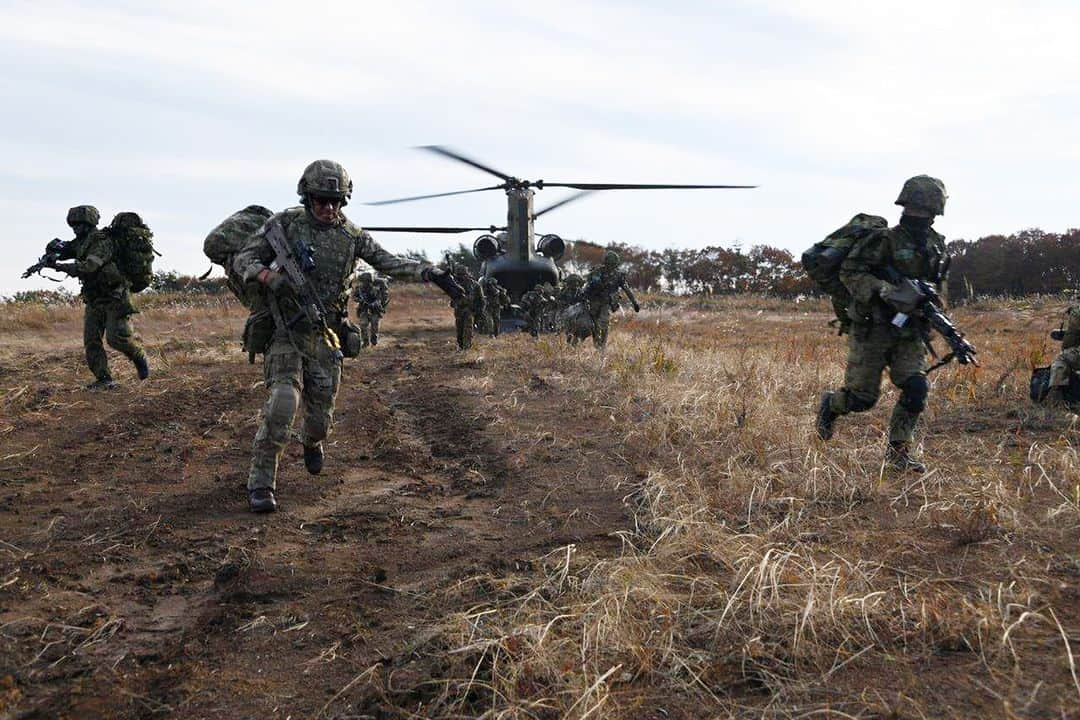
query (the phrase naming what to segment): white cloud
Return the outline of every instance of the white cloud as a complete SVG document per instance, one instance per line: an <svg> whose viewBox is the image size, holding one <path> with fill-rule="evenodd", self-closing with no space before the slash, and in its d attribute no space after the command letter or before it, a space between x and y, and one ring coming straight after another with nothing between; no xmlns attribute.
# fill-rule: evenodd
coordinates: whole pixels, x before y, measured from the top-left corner
<svg viewBox="0 0 1080 720"><path fill-rule="evenodd" d="M15 68L0 84L15 111L0 118L0 188L22 239L9 245L18 267L38 254L34 241L58 234L67 205L94 201L105 207L142 209L179 270L202 269L198 239L223 216L246 203L289 204L300 169L315 156L340 158L357 178L353 216L367 224L485 224L502 220L504 203L496 193L382 208L365 208L359 201L486 185L485 175L408 149L417 143L448 142L513 173L556 180L761 182L758 191L722 193L615 193L598 195L545 218L543 227L563 234L649 245L764 242L798 250L862 209L886 214L904 176L927 171L946 179L953 199L940 227L951 236L1006 232L1034 224L1057 230L1077 223L1070 206L1080 187L1070 168L1080 152L1072 125L1080 103L1080 57L1072 46L1080 8L1068 3L780 1L684 2L667 6L630 2L431 2L222 3L199 1L157 3L14 2L0 7L0 61ZM441 246L446 238L385 237L388 247ZM537 199L540 206L561 197L548 189ZM20 285L9 276L0 287Z"/></svg>

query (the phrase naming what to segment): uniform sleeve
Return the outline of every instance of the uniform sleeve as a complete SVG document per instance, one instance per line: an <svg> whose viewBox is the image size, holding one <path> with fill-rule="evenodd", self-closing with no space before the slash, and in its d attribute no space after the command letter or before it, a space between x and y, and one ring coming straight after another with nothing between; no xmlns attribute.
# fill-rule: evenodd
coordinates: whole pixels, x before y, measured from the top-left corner
<svg viewBox="0 0 1080 720"><path fill-rule="evenodd" d="M421 273L429 264L407 259L393 254L387 251L378 244L368 232L362 231L356 241L356 257L362 259L379 271L392 277L405 280L421 281Z"/></svg>
<svg viewBox="0 0 1080 720"><path fill-rule="evenodd" d="M856 242L842 263L839 275L840 280L852 295L857 303L869 305L880 290L890 285L885 281L877 277L872 273L888 264L888 235L884 233L875 233Z"/></svg>
<svg viewBox="0 0 1080 720"><path fill-rule="evenodd" d="M1080 306L1071 306L1066 312L1064 327L1065 333L1062 343L1062 349L1069 349L1075 347L1080 346Z"/></svg>
<svg viewBox="0 0 1080 720"><path fill-rule="evenodd" d="M104 233L97 233L91 240L84 260L78 262L78 272L89 275L98 272L115 258L115 244L111 238Z"/></svg>
<svg viewBox="0 0 1080 720"><path fill-rule="evenodd" d="M249 239L233 259L233 270L240 275L245 282L253 281L261 271L267 268L273 260L273 251L265 237L270 222L278 222L277 218L271 218Z"/></svg>

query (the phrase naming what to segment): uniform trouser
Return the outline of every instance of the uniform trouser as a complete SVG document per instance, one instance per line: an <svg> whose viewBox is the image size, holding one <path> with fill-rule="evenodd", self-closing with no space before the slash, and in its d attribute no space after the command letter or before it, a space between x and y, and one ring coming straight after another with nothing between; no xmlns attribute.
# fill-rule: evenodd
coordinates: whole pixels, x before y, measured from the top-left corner
<svg viewBox="0 0 1080 720"><path fill-rule="evenodd" d="M144 350L135 338L130 318L134 311L129 300L112 298L87 303L84 320L84 345L87 364L98 381L111 379L106 352L102 340L103 336L110 347L122 353L133 362L145 356Z"/></svg>
<svg viewBox="0 0 1080 720"><path fill-rule="evenodd" d="M460 349L469 349L472 343L474 324L474 313L457 311L455 315L456 335L457 343Z"/></svg>
<svg viewBox="0 0 1080 720"><path fill-rule="evenodd" d="M891 416L889 427L889 442L899 444L912 442L919 416L925 407L928 386L926 376L926 350L921 337L911 331L900 330L888 324L877 323L869 326L854 326L849 337L849 347L844 387L831 395L830 408L838 415L869 410L875 405L879 397L882 371L888 366L890 379L902 392Z"/></svg>
<svg viewBox="0 0 1080 720"><path fill-rule="evenodd" d="M604 347L607 341L610 319L610 307L606 302L597 306L590 306L590 315L592 322L592 336L595 347Z"/></svg>
<svg viewBox="0 0 1080 720"><path fill-rule="evenodd" d="M381 316L373 313L362 313L358 315L358 323L361 333L362 345L366 347L372 343L372 339L377 341Z"/></svg>
<svg viewBox="0 0 1080 720"><path fill-rule="evenodd" d="M1072 372L1080 371L1080 346L1063 350L1055 359L1050 367L1049 387L1063 387L1068 385L1069 379Z"/></svg>
<svg viewBox="0 0 1080 720"><path fill-rule="evenodd" d="M264 357L264 374L269 397L263 411L262 424L255 437L247 488L274 488L277 467L288 438L296 410L302 403L304 415L300 441L307 446L314 446L326 438L332 427L334 405L340 381L341 364L323 338L315 334L295 335L295 345L286 337L276 336Z"/></svg>
<svg viewBox="0 0 1080 720"><path fill-rule="evenodd" d="M488 329L491 335L496 337L500 335L501 312L501 308L493 308L489 310L488 319L489 324Z"/></svg>

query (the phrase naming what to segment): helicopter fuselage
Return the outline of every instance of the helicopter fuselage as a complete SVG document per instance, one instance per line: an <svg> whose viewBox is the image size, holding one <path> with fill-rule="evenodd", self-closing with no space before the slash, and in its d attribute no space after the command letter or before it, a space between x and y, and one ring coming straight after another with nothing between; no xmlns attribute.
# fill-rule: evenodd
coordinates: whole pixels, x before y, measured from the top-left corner
<svg viewBox="0 0 1080 720"><path fill-rule="evenodd" d="M557 285L560 275L559 269L553 260L536 253L533 222L534 214L533 207L534 191L528 187L510 187L506 192L508 200L507 229L500 254L485 261L482 266L483 275L495 277L501 286L507 290L513 302L518 302L523 294L537 285L546 282Z"/></svg>

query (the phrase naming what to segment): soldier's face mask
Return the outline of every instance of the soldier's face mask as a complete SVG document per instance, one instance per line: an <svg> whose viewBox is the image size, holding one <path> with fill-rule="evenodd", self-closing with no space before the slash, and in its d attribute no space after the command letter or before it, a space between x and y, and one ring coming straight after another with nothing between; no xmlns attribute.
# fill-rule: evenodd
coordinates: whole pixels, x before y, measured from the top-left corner
<svg viewBox="0 0 1080 720"><path fill-rule="evenodd" d="M900 219L900 225L911 233L916 239L925 239L928 235L934 221L934 216L924 217L903 213Z"/></svg>
<svg viewBox="0 0 1080 720"><path fill-rule="evenodd" d="M321 222L328 223L333 223L338 220L342 204L341 198L310 196L309 201L309 205L313 216Z"/></svg>

